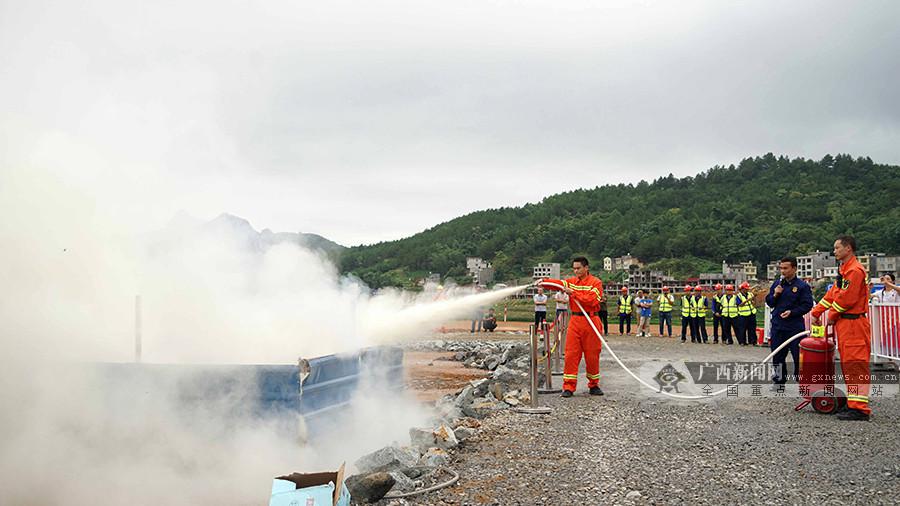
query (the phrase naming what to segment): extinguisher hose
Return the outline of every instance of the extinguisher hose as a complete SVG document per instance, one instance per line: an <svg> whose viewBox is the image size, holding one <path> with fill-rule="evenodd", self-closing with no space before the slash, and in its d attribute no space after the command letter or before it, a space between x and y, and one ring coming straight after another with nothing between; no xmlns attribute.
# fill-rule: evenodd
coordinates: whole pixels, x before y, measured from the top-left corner
<svg viewBox="0 0 900 506"><path fill-rule="evenodd" d="M608 344L596 326L591 318L586 318L591 327L603 345L603 349L607 350L618 365L637 381L646 387L655 391L659 390L658 386L653 385L641 378L627 367L623 363ZM724 394L728 389L728 385L724 388L707 394L699 395L692 395L680 394L663 391L656 392L672 398L683 400L701 400ZM803 331L792 336L774 350L759 363L760 367L764 365L776 354L795 340L809 335L811 331ZM730 384L729 386L740 384L748 379L753 371L751 368L740 380ZM540 284L547 286L555 287L562 290L564 287L558 284L551 282L545 281ZM587 314L580 302L576 299L572 299L581 311L581 312Z"/></svg>

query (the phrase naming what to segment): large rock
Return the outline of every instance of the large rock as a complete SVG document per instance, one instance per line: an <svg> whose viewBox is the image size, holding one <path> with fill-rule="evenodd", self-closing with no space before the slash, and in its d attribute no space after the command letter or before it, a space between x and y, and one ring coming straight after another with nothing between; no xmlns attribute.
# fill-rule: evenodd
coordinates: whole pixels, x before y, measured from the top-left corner
<svg viewBox="0 0 900 506"><path fill-rule="evenodd" d="M471 385L467 385L460 393L456 398L454 403L456 407L463 408L470 404L474 399L474 394L475 388Z"/></svg>
<svg viewBox="0 0 900 506"><path fill-rule="evenodd" d="M454 429L454 434L459 442L463 442L471 437L476 433L475 429L470 428L461 426Z"/></svg>
<svg viewBox="0 0 900 506"><path fill-rule="evenodd" d="M498 411L506 408L507 404L497 402L495 398L489 393L487 397L477 399L469 406L463 408L463 412L468 416L481 419L486 417L495 411Z"/></svg>
<svg viewBox="0 0 900 506"><path fill-rule="evenodd" d="M509 385L520 385L526 383L527 376L524 372L518 371L506 366L498 366L492 374L492 382L500 382Z"/></svg>
<svg viewBox="0 0 900 506"><path fill-rule="evenodd" d="M353 464L358 473L363 474L373 473L383 471L392 471L407 467L414 466L419 458L419 452L411 448L404 448L393 446L388 446L361 457Z"/></svg>
<svg viewBox="0 0 900 506"><path fill-rule="evenodd" d="M449 449L458 446L458 441L454 434L453 430L447 425L442 425L435 429L410 428L409 432L412 446L422 449L435 447L443 449Z"/></svg>
<svg viewBox="0 0 900 506"><path fill-rule="evenodd" d="M530 356L523 356L525 357L520 357L508 363L510 366L520 370L527 371L530 367Z"/></svg>
<svg viewBox="0 0 900 506"><path fill-rule="evenodd" d="M410 491L414 489L416 485L416 482L408 476L402 471L395 471L388 473L393 477L395 481L393 489L397 489L403 491Z"/></svg>
<svg viewBox="0 0 900 506"><path fill-rule="evenodd" d="M445 450L438 448L431 448L422 456L419 462L419 465L434 467L445 465L449 462L449 455Z"/></svg>
<svg viewBox="0 0 900 506"><path fill-rule="evenodd" d="M388 493L395 483L395 479L391 474L384 472L379 472L375 473L361 474L348 477L345 482L352 499L357 502L362 502L373 503L378 501Z"/></svg>
<svg viewBox="0 0 900 506"><path fill-rule="evenodd" d="M470 384L473 388L473 397L483 397L488 391L489 381L486 377L481 379L471 381Z"/></svg>
<svg viewBox="0 0 900 506"><path fill-rule="evenodd" d="M528 346L524 344L518 343L510 346L501 354L500 361L501 364L505 364L518 358L523 356L528 357Z"/></svg>

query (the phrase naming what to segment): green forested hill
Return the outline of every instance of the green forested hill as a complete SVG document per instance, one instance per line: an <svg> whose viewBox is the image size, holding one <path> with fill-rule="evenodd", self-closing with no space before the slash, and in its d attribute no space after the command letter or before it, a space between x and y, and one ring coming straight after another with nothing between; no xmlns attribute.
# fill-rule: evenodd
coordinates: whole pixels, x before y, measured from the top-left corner
<svg viewBox="0 0 900 506"><path fill-rule="evenodd" d="M738 166L715 167L695 177L676 178L672 175L647 183L611 185L553 195L536 204L474 212L401 240L350 248L341 255L341 271L353 273L374 287L406 284L410 278L430 271L462 279L465 272L465 256L479 256L493 263L499 280L530 275L533 264L542 261L568 262L574 254L585 254L596 265L605 256L633 255L676 271L716 267L723 261L755 260L761 266L786 253L801 254L817 249L829 250L836 234L850 233L856 236L862 251L900 252L900 166L875 164L870 158L853 158L847 155L827 156L819 161L766 156L743 160Z"/></svg>

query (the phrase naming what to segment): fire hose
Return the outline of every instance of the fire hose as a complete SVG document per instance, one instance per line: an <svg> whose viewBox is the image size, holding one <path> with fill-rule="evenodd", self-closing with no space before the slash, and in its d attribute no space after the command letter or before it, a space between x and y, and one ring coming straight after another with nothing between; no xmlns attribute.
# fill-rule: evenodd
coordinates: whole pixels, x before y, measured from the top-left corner
<svg viewBox="0 0 900 506"><path fill-rule="evenodd" d="M626 366L623 363L608 344L599 331L591 318L587 318L587 320L593 330L602 343L603 349L607 350L618 365L637 381L651 390L658 390L658 386L652 385L637 375ZM673 398L684 400L700 400L710 398L727 392L728 386L717 391L701 395L694 395L676 394L665 391L657 392ZM776 354L796 339L809 335L811 331L803 331L792 336L774 350L759 363L759 365L765 364ZM566 289L560 284L544 281L537 283L544 286L554 287L562 290ZM743 383L749 376L751 372L744 374L743 378L730 385L735 385ZM587 314L580 302L575 299L571 299L578 307L582 313Z"/></svg>
<svg viewBox="0 0 900 506"><path fill-rule="evenodd" d="M401 492L389 493L383 496L383 499L398 499L412 497L440 490L454 485L459 479L459 474L449 468L442 466L433 469L426 466L415 466L411 469L424 469L431 470L433 473L439 471L445 472L451 476L450 479L438 484L423 489L406 492Z"/></svg>

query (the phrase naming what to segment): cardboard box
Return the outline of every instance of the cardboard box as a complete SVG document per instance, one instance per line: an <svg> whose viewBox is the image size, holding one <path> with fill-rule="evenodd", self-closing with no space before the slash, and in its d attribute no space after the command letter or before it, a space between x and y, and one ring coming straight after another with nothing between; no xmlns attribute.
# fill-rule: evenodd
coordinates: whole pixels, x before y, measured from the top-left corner
<svg viewBox="0 0 900 506"><path fill-rule="evenodd" d="M273 480L271 496L269 506L349 506L351 497L344 482L345 465L343 463L337 472L307 473L294 473L290 475L278 477Z"/></svg>

